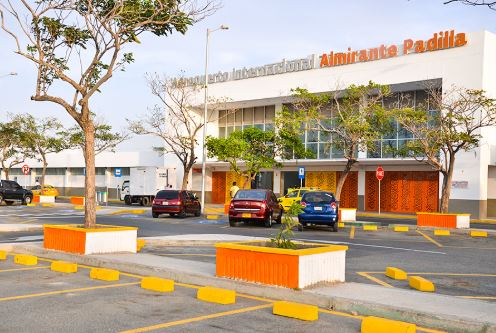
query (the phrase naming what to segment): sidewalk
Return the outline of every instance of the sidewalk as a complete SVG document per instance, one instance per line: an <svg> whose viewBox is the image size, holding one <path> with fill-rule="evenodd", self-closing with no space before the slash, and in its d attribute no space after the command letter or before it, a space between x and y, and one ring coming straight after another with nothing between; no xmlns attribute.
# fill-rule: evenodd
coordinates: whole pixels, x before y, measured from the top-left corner
<svg viewBox="0 0 496 333"><path fill-rule="evenodd" d="M207 285L235 290L240 293L267 298L292 301L315 305L324 308L362 315L372 315L415 323L422 326L433 327L451 332L474 332L496 333L496 304L483 301L458 298L444 295L424 293L416 291L396 289L357 283L346 283L312 288L308 290L294 290L215 277L215 264L173 258L147 254L112 254L83 256L42 249L42 243L26 243L2 246L7 250L22 253L29 253L52 259L63 260L89 265L116 269L133 274L150 275L173 279L178 282L199 285ZM199 241L234 240L235 236L203 235L203 239L195 239ZM153 237L148 240L181 240L180 235L171 237ZM192 241L194 237L186 235L183 240ZM242 236L236 236L237 240L247 240Z"/></svg>

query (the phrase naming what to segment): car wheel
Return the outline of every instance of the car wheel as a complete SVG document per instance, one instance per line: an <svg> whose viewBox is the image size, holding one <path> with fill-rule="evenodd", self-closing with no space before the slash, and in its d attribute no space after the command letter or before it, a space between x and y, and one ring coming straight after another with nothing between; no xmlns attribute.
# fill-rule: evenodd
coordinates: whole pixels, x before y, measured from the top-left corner
<svg viewBox="0 0 496 333"><path fill-rule="evenodd" d="M158 218L159 216L159 214L157 213L152 212L152 217L154 218Z"/></svg>
<svg viewBox="0 0 496 333"><path fill-rule="evenodd" d="M30 196L26 196L23 201L23 204L26 205L31 203L32 202L32 198Z"/></svg>
<svg viewBox="0 0 496 333"><path fill-rule="evenodd" d="M338 232L338 224L336 221L332 226L332 232Z"/></svg>
<svg viewBox="0 0 496 333"><path fill-rule="evenodd" d="M182 207L180 213L179 212L179 217L184 218L186 217L186 212L184 207Z"/></svg>
<svg viewBox="0 0 496 333"><path fill-rule="evenodd" d="M177 213L169 213L169 216L174 217L176 214Z"/></svg>
<svg viewBox="0 0 496 333"><path fill-rule="evenodd" d="M282 218L283 212L281 209L281 211L277 219L276 218L276 223L279 224L283 223L282 222Z"/></svg>
<svg viewBox="0 0 496 333"><path fill-rule="evenodd" d="M141 201L141 205L144 206L148 206L150 205L150 201L148 197L143 197Z"/></svg>
<svg viewBox="0 0 496 333"><path fill-rule="evenodd" d="M3 195L0 195L0 205L3 201Z"/></svg>
<svg viewBox="0 0 496 333"><path fill-rule="evenodd" d="M235 220L231 219L229 219L229 223L230 227L235 227L237 226L237 222Z"/></svg>
<svg viewBox="0 0 496 333"><path fill-rule="evenodd" d="M303 225L302 224L298 224L297 229L298 231L302 232L303 230Z"/></svg>
<svg viewBox="0 0 496 333"><path fill-rule="evenodd" d="M196 217L199 217L201 214L201 209L200 209L198 210L194 213L195 218Z"/></svg>
<svg viewBox="0 0 496 333"><path fill-rule="evenodd" d="M272 217L272 213L271 213L264 222L264 226L267 228L271 228L272 226L273 219Z"/></svg>
<svg viewBox="0 0 496 333"><path fill-rule="evenodd" d="M5 201L6 205L11 206L9 205L13 205L14 202L12 201Z"/></svg>
<svg viewBox="0 0 496 333"><path fill-rule="evenodd" d="M132 204L131 197L128 195L127 194L124 198L124 201L126 205L130 205Z"/></svg>

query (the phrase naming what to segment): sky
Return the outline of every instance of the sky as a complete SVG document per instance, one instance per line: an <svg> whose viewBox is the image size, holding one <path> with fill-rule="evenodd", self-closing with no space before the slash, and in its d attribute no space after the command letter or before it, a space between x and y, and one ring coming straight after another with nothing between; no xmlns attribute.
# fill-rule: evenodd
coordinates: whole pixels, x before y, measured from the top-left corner
<svg viewBox="0 0 496 333"><path fill-rule="evenodd" d="M458 32L472 32L486 30L496 33L496 12L483 7L472 7L456 3L444 5L442 0L356 0L352 1L332 0L224 0L221 8L216 13L191 27L185 35L175 33L165 38L159 38L150 34L140 37L141 44L132 44L125 52L133 52L135 60L124 72L118 71L104 86L92 102L92 111L112 125L117 130L125 129L127 123L126 119L138 119L158 102L150 92L145 79L146 72L176 76L183 70L187 76L201 75L204 71L206 28L218 28L222 24L229 26L229 30L218 31L211 35L210 52L210 73L267 64L287 59L294 59L333 50L359 49L383 44L398 44L407 38L428 40L434 32L454 29ZM35 81L35 67L27 60L13 53L15 45L10 37L0 30L0 119L4 120L7 113L30 113L38 117L56 116L68 127L75 123L60 106L44 102L32 102L29 97L34 93ZM119 146L119 150L150 150L152 146L159 145L160 140L143 137L135 137ZM17 76L1 76L10 72L17 72Z"/></svg>

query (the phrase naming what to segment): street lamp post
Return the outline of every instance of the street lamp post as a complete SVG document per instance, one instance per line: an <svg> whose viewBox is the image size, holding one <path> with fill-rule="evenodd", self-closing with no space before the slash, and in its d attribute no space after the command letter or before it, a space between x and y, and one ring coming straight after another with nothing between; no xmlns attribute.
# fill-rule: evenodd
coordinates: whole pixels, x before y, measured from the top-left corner
<svg viewBox="0 0 496 333"><path fill-rule="evenodd" d="M206 40L205 63L205 71L204 94L204 103L203 124L203 128L202 135L203 139L202 160L202 176L201 199L201 209L203 214L205 211L205 189L206 167L206 149L205 145L206 135L207 120L208 104L208 64L209 44L210 34L218 30L227 30L228 26L222 24L219 28L211 30L207 28Z"/></svg>

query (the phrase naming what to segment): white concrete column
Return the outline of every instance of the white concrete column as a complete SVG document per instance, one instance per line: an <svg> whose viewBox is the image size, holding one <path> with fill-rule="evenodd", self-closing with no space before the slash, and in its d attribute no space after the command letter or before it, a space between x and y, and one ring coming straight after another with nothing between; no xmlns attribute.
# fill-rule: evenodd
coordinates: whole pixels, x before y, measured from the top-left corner
<svg viewBox="0 0 496 333"><path fill-rule="evenodd" d="M279 170L275 170L273 174L273 192L277 194L282 195L281 182L281 171Z"/></svg>

